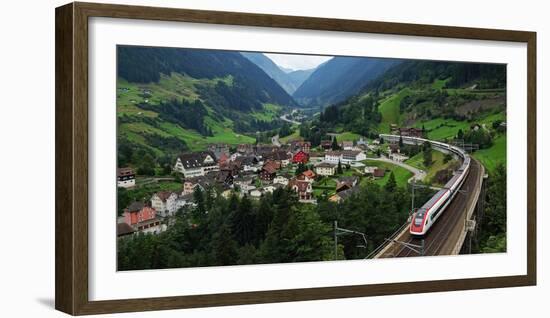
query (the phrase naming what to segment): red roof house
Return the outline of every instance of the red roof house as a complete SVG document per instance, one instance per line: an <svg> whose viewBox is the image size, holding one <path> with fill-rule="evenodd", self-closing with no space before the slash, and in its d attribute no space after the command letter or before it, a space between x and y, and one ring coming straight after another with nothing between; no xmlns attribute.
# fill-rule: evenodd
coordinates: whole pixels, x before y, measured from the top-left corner
<svg viewBox="0 0 550 318"><path fill-rule="evenodd" d="M307 163L309 159L309 155L303 151L298 151L293 155L292 162L295 163Z"/></svg>

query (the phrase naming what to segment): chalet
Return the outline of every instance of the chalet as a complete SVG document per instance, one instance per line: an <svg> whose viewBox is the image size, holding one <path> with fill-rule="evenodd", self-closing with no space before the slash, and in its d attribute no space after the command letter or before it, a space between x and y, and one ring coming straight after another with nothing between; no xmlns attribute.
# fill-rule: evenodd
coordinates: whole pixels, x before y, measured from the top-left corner
<svg viewBox="0 0 550 318"><path fill-rule="evenodd" d="M117 171L117 185L118 187L129 188L135 186L135 174L133 169L131 168L118 168Z"/></svg>
<svg viewBox="0 0 550 318"><path fill-rule="evenodd" d="M234 179L232 171L226 169L224 170L219 171L216 177L216 183L220 185L225 188L233 185Z"/></svg>
<svg viewBox="0 0 550 318"><path fill-rule="evenodd" d="M399 128L399 135L404 136L414 137L421 138L423 137L423 130L418 128Z"/></svg>
<svg viewBox="0 0 550 318"><path fill-rule="evenodd" d="M124 222L120 223L117 223L117 237L120 238L134 235L136 232L136 231L133 227L128 224Z"/></svg>
<svg viewBox="0 0 550 318"><path fill-rule="evenodd" d="M366 160L366 156L364 152L360 151L350 150L345 150L343 151L342 152L342 163L351 163Z"/></svg>
<svg viewBox="0 0 550 318"><path fill-rule="evenodd" d="M309 155L303 151L298 151L293 155L292 162L295 163L307 163L309 159Z"/></svg>
<svg viewBox="0 0 550 318"><path fill-rule="evenodd" d="M376 168L373 173L373 177L376 178L380 178L384 177L385 173L385 169L381 168Z"/></svg>
<svg viewBox="0 0 550 318"><path fill-rule="evenodd" d="M272 161L268 161L262 168L262 169L259 175L261 180L268 181L272 181L276 176L276 171L281 167L276 162Z"/></svg>
<svg viewBox="0 0 550 318"><path fill-rule="evenodd" d="M359 180L358 177L354 176L342 176L337 179L337 187L338 189L338 185L344 185L344 184L349 186L349 188L355 187L357 184Z"/></svg>
<svg viewBox="0 0 550 318"><path fill-rule="evenodd" d="M333 149L332 148L332 141L330 140L322 140L320 143L320 147L326 151L327 150Z"/></svg>
<svg viewBox="0 0 550 318"><path fill-rule="evenodd" d="M331 163L333 164L337 164L342 161L342 152L338 151L329 151L325 153L325 162Z"/></svg>
<svg viewBox="0 0 550 318"><path fill-rule="evenodd" d="M307 141L292 141L291 144L291 151L293 152L302 151L306 153L310 153L311 143Z"/></svg>
<svg viewBox="0 0 550 318"><path fill-rule="evenodd" d="M312 170L307 170L303 172L296 178L299 180L309 182L313 182L316 175Z"/></svg>
<svg viewBox="0 0 550 318"><path fill-rule="evenodd" d="M202 151L204 152L186 153L180 154L177 158L174 170L183 174L185 178L192 177L203 176L207 173L211 171L219 171L219 166L215 156L212 152L208 151Z"/></svg>
<svg viewBox="0 0 550 318"><path fill-rule="evenodd" d="M159 233L164 230L163 226L161 224L160 220L156 216L156 211L154 208L147 206L141 202L134 202L125 209L123 214L125 223L133 227L136 231L140 232L149 233Z"/></svg>
<svg viewBox="0 0 550 318"><path fill-rule="evenodd" d="M340 203L345 200L352 196L354 194L358 192L360 188L358 187L353 187L339 192L335 194L329 198L329 201L333 202Z"/></svg>
<svg viewBox="0 0 550 318"><path fill-rule="evenodd" d="M132 202L128 207L124 209L124 222L132 226L142 221L156 218L156 210L152 208L147 206L141 202Z"/></svg>
<svg viewBox="0 0 550 318"><path fill-rule="evenodd" d="M276 176L273 180L273 184L280 184L284 186L287 186L289 181L289 179L283 176Z"/></svg>
<svg viewBox="0 0 550 318"><path fill-rule="evenodd" d="M310 182L293 179L294 180L290 180L288 185L292 190L298 194L298 196L299 202L308 203L313 203L316 201L313 197L313 190L312 185Z"/></svg>
<svg viewBox="0 0 550 318"><path fill-rule="evenodd" d="M329 176L334 175L336 171L336 165L331 163L325 162L323 162L315 166L315 170L318 175Z"/></svg>
<svg viewBox="0 0 550 318"><path fill-rule="evenodd" d="M162 191L154 194L151 199L151 206L156 210L159 215L163 217L172 216L176 213L177 209L176 201L178 197L176 193L168 191Z"/></svg>
<svg viewBox="0 0 550 318"><path fill-rule="evenodd" d="M282 167L286 167L290 162L290 157L288 153L286 151L282 150L277 150L279 151L274 151L264 155L263 158L266 160L270 160L278 162L280 162L281 166Z"/></svg>

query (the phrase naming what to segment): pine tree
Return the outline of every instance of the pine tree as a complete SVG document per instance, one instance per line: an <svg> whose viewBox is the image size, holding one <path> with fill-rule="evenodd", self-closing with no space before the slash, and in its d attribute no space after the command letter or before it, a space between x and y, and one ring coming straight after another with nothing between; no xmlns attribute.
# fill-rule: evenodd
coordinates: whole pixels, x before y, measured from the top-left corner
<svg viewBox="0 0 550 318"><path fill-rule="evenodd" d="M338 161L337 172L337 174L343 174L343 169L340 161Z"/></svg>
<svg viewBox="0 0 550 318"><path fill-rule="evenodd" d="M213 255L216 261L215 265L229 265L236 264L237 259L238 255L237 248L238 248L237 244L233 238L231 230L230 225L226 223L224 223L213 236L212 241L212 247Z"/></svg>
<svg viewBox="0 0 550 318"><path fill-rule="evenodd" d="M197 222L201 222L206 214L206 207L205 202L204 193L200 186L196 186L194 190L193 195L194 202L196 205L194 209L193 210L193 216L195 220L193 221Z"/></svg>
<svg viewBox="0 0 550 318"><path fill-rule="evenodd" d="M332 140L332 144L331 146L332 150L339 150L340 148L338 144L337 138L335 136Z"/></svg>
<svg viewBox="0 0 550 318"><path fill-rule="evenodd" d="M233 232L237 241L239 245L243 245L252 241L254 237L255 232L254 228L255 222L255 217L252 204L250 200L246 195L241 200L237 209L234 213L232 218Z"/></svg>
<svg viewBox="0 0 550 318"><path fill-rule="evenodd" d="M392 171L389 176L387 183L385 184L384 188L386 191L391 193L394 192L397 186L394 173Z"/></svg>

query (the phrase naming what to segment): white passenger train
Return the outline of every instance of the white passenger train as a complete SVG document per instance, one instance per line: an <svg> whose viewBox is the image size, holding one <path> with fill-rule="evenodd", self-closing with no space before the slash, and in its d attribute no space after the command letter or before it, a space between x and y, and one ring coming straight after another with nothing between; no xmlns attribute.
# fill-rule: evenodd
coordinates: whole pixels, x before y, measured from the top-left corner
<svg viewBox="0 0 550 318"><path fill-rule="evenodd" d="M470 170L471 158L463 149L440 142L414 137L402 136L404 144L416 144L420 145L427 141L438 148L450 151L462 159L462 163L459 169L455 173L453 177L446 183L444 187L440 190L429 200L421 207L414 211L411 218L410 231L411 235L421 236L425 235L441 215L456 195L466 178ZM400 136L396 135L391 135L381 134L380 137L386 141L395 142L399 142Z"/></svg>

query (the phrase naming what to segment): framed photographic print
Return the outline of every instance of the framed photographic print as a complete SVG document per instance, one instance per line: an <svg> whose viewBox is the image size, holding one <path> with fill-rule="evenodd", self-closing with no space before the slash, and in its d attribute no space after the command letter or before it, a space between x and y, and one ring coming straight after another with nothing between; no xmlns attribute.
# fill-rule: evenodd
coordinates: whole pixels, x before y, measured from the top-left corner
<svg viewBox="0 0 550 318"><path fill-rule="evenodd" d="M347 20L83 3L71 3L56 9L56 309L75 315L244 304L536 285L536 34L532 32Z"/></svg>

